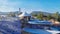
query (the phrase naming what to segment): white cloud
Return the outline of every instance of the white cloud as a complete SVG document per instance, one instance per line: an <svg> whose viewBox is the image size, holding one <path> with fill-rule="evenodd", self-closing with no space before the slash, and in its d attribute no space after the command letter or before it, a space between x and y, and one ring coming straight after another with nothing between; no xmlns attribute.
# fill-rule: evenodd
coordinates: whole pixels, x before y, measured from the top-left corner
<svg viewBox="0 0 60 34"><path fill-rule="evenodd" d="M0 11L5 12L15 11L19 9L15 7L19 7L17 6L21 3L17 2L10 2L7 0L0 0Z"/></svg>
<svg viewBox="0 0 60 34"><path fill-rule="evenodd" d="M43 11L43 9L39 9L33 8L30 9L26 8L21 8L21 11L24 12L31 13L33 11Z"/></svg>
<svg viewBox="0 0 60 34"><path fill-rule="evenodd" d="M24 12L31 13L32 9L22 8L21 7L21 11Z"/></svg>
<svg viewBox="0 0 60 34"><path fill-rule="evenodd" d="M18 11L19 5L21 7L23 3L23 2L18 1L14 1L4 0L0 0L0 11L5 12L16 11ZM21 8L21 9L22 12L26 12L31 13L33 11L40 11L41 10L42 12L42 9L30 8L23 7L25 8Z"/></svg>

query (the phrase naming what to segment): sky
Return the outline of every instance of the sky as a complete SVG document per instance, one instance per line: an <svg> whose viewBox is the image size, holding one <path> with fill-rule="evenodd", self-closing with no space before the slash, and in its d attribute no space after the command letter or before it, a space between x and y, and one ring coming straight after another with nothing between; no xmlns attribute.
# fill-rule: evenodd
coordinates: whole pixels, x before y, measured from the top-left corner
<svg viewBox="0 0 60 34"><path fill-rule="evenodd" d="M60 0L0 0L0 11L3 12L18 11L20 7L21 9L21 11L24 12L28 12L29 13L33 11L40 11L53 13L58 11L59 13L60 11Z"/></svg>

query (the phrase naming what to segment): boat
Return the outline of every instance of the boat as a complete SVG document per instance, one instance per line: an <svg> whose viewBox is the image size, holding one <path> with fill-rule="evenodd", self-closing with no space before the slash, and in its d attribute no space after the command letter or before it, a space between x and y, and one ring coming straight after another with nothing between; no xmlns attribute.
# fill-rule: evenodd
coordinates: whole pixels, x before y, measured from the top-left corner
<svg viewBox="0 0 60 34"><path fill-rule="evenodd" d="M23 30L32 34L60 34L60 32L58 28L55 28L51 22L44 20L46 21L40 20L39 20L33 17L27 13L25 13L27 12L23 13L19 16L21 17L21 16L25 17L29 17L28 20L28 21L23 29ZM33 18L33 19L32 20L32 18Z"/></svg>

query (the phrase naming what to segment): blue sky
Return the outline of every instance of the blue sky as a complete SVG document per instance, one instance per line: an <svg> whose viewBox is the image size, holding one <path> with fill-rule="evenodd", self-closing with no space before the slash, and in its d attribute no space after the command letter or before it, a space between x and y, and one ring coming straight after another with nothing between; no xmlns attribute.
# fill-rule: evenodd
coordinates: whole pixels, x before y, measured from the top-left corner
<svg viewBox="0 0 60 34"><path fill-rule="evenodd" d="M59 13L60 9L60 0L0 0L0 11L4 12L17 11L18 11L18 8L21 8L21 11L24 12L28 12L29 13L33 11L41 11L53 13L58 11Z"/></svg>

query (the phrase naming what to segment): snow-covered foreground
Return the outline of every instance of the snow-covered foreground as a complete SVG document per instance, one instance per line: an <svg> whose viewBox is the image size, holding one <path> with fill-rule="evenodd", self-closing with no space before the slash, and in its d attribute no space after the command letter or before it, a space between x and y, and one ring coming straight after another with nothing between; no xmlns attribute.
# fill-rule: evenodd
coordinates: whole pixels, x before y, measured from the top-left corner
<svg viewBox="0 0 60 34"><path fill-rule="evenodd" d="M20 34L21 32L20 25L21 25L19 20L15 20L11 21L13 20L9 21L5 20L7 21L0 21L0 34Z"/></svg>

